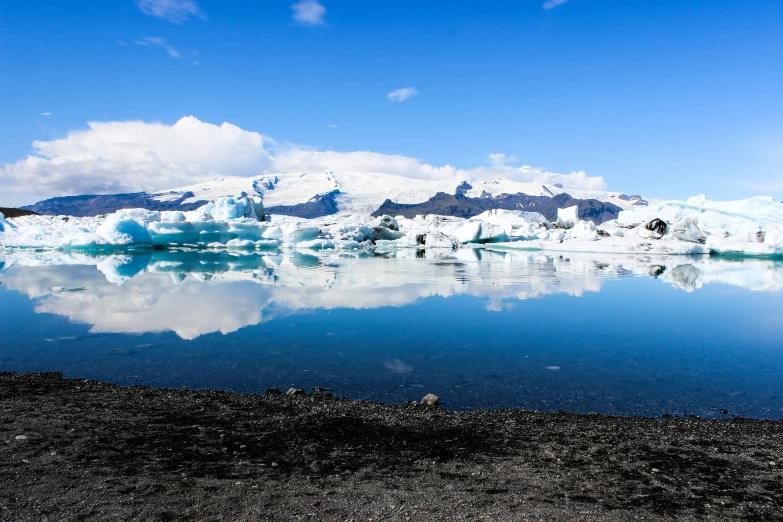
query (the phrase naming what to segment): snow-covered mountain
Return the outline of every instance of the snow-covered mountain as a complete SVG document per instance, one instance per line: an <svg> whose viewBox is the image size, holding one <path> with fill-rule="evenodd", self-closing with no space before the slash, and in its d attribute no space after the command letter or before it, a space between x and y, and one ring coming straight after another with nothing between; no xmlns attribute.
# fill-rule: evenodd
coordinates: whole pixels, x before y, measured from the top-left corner
<svg viewBox="0 0 783 522"><path fill-rule="evenodd" d="M594 216L604 216L597 221L614 218L620 210L646 205L647 201L638 196L630 196L617 192L601 192L566 189L559 185L512 181L504 178L486 181L442 180L426 180L388 174L338 173L328 171L320 173L294 173L286 172L248 177L225 177L197 184L149 194L141 193L92 196L71 196L46 200L24 208L43 214L58 215L91 216L108 213L125 208L146 208L152 210L190 210L221 197L246 195L261 196L268 213L311 218L334 214L373 214L384 204L405 205L410 213L450 213L437 205L426 205L439 193L460 198L465 207L457 211L464 218L495 208L532 210L535 205L547 204L553 209L575 205L590 209ZM509 196L526 196L523 198L509 199ZM561 197L552 203L549 198Z"/></svg>
<svg viewBox="0 0 783 522"><path fill-rule="evenodd" d="M602 192L566 189L559 185L514 181L503 178L488 181L440 180L426 180L386 174L338 173L328 171L323 173L287 173L269 174L251 178L237 177L227 177L155 194L153 198L160 201L179 200L188 203L199 200L211 201L223 196L245 194L263 196L265 207L292 206L333 194L338 213L372 214L387 199L399 204L411 204L424 203L440 192L452 195L459 193L466 197L475 198L520 194L550 197L565 193L577 199L593 199L614 204L625 210L647 202L638 196L628 196L618 192ZM189 193L194 194L189 198L182 197Z"/></svg>

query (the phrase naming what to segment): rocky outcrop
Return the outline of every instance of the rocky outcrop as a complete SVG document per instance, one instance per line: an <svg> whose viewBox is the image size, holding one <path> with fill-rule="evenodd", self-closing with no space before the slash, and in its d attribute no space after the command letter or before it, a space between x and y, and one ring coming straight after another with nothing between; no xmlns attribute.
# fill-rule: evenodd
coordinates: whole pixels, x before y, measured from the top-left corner
<svg viewBox="0 0 783 522"><path fill-rule="evenodd" d="M328 193L320 194L316 195L307 202L294 205L283 205L267 207L265 211L269 214L276 214L310 219L330 215L337 213L338 209L335 197L339 194L339 190L335 190Z"/></svg>
<svg viewBox="0 0 783 522"><path fill-rule="evenodd" d="M45 215L63 215L81 217L94 216L112 213L122 209L141 208L156 211L176 210L185 211L195 210L208 202L204 201L196 201L187 203L183 201L194 197L193 192L187 192L178 198L170 200L157 200L145 192L108 195L88 195L57 197L38 202L33 205L22 207L22 209Z"/></svg>
<svg viewBox="0 0 783 522"><path fill-rule="evenodd" d="M579 219L592 221L599 224L618 217L621 207L613 204L592 199L576 199L567 194L560 194L552 197L546 196L530 196L523 193L474 198L465 196L465 191L458 190L456 196L440 192L425 202L414 204L399 204L387 199L372 216L391 215L400 215L410 218L420 215L432 214L468 218L478 215L488 210L500 209L538 212L551 221L556 221L558 209L577 206Z"/></svg>
<svg viewBox="0 0 783 522"><path fill-rule="evenodd" d="M21 209L17 208L0 207L0 213L6 218L12 218L30 215L35 215L38 213L28 210Z"/></svg>
<svg viewBox="0 0 783 522"><path fill-rule="evenodd" d="M631 202L635 206L643 206L645 207L649 205L648 201L644 200L640 195L636 195L619 194L618 199L625 201Z"/></svg>

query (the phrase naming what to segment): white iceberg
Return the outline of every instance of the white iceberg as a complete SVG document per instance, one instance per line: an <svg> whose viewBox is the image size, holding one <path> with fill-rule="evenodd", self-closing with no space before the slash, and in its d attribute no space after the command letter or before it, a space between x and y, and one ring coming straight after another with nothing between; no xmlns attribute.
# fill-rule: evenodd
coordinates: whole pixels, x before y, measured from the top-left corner
<svg viewBox="0 0 783 522"><path fill-rule="evenodd" d="M783 256L783 205L769 198L760 197L728 202L713 202L702 196L691 198L685 202L670 201L647 207L637 206L620 213L618 219L596 226L590 221L578 219L578 207L559 209L556 223L550 223L539 213L508 210L490 210L468 219L431 215L410 218L386 216L376 217L359 214L339 214L313 219L273 216L267 221L261 198L242 197L222 197L191 212L156 212L139 209L121 210L109 215L83 218L63 216L26 216L10 219L0 217L0 248L52 250L132 250L162 248L183 248L249 250L285 249L354 251L365 250L480 248L498 250L541 250L546 251L676 255L717 254L741 256Z"/></svg>
<svg viewBox="0 0 783 522"><path fill-rule="evenodd" d="M150 244L152 241L150 233L148 229L140 220L132 218L130 214L125 211L120 210L108 216L101 224L96 227L96 232L107 244L118 245L141 245Z"/></svg>
<svg viewBox="0 0 783 522"><path fill-rule="evenodd" d="M558 209L557 214L557 223L561 225L564 228L571 228L579 221L578 214L579 208L575 205L570 207Z"/></svg>

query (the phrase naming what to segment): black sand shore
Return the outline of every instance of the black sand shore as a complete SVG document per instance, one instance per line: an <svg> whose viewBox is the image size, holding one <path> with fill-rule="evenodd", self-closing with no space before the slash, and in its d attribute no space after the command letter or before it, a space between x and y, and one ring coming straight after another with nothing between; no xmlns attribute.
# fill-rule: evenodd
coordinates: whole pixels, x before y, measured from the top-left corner
<svg viewBox="0 0 783 522"><path fill-rule="evenodd" d="M505 410L457 413L440 409L339 400L326 395L284 396L253 396L219 392L121 387L100 382L64 379L60 374L4 374L0 375L0 520L482 520L534 520L783 519L783 422L747 420L654 419Z"/></svg>

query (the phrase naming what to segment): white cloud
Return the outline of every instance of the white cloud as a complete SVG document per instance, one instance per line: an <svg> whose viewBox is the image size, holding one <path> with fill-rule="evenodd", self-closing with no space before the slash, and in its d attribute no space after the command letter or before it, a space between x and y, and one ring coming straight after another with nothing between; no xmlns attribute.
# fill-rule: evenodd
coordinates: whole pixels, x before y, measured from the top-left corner
<svg viewBox="0 0 783 522"><path fill-rule="evenodd" d="M329 124L329 127L332 128L337 128L340 127L336 124Z"/></svg>
<svg viewBox="0 0 783 522"><path fill-rule="evenodd" d="M347 152L319 151L300 146L279 144L270 138L228 123L213 125L189 115L170 125L137 121L111 122L90 122L86 130L72 131L61 139L33 142L34 153L14 163L4 165L0 170L0 192L7 194L34 194L41 197L94 193L116 193L142 191L156 191L203 182L222 176L253 176L266 172L322 172L326 171L391 174L420 179L443 180L451 179L482 180L504 177L511 180L544 183L560 183L568 188L600 190L606 187L603 178L587 176L583 171L561 174L530 166L513 167L505 164L509 158L489 167L461 169L449 165L433 166L415 158L364 151Z"/></svg>
<svg viewBox="0 0 783 522"><path fill-rule="evenodd" d="M392 91L387 96L390 101L396 102L400 102L404 101L409 98L420 93L416 88L410 87L406 87L408 88L403 88Z"/></svg>
<svg viewBox="0 0 783 522"><path fill-rule="evenodd" d="M0 172L0 181L14 191L56 195L94 193L130 192L145 190L160 190L222 175L252 176L270 167L270 158L264 146L264 138L258 133L246 131L227 123L218 126L202 122L193 117L186 117L171 125L136 121L116 122L90 122L87 130L69 132L64 138L50 141L37 141L33 143L34 153L16 163L4 165Z"/></svg>
<svg viewBox="0 0 783 522"><path fill-rule="evenodd" d="M197 66L201 64L202 63L198 60L196 60L192 62L192 65Z"/></svg>
<svg viewBox="0 0 783 522"><path fill-rule="evenodd" d="M326 8L317 1L313 0L302 0L290 6L292 7L294 20L307 25L325 25L323 18L326 12Z"/></svg>
<svg viewBox="0 0 783 522"><path fill-rule="evenodd" d="M181 58L181 53L174 48L170 45L168 43L166 39L159 37L146 37L139 40L135 40L134 43L138 45L149 46L158 46L164 48L169 55L173 58Z"/></svg>
<svg viewBox="0 0 783 522"><path fill-rule="evenodd" d="M501 153L490 153L488 156L488 160L490 164L494 167L505 167L507 162L510 163L516 162L519 160L513 155L508 155Z"/></svg>
<svg viewBox="0 0 783 522"><path fill-rule="evenodd" d="M53 114L50 112L42 112L41 115L44 116L50 116Z"/></svg>
<svg viewBox="0 0 783 522"><path fill-rule="evenodd" d="M197 3L192 0L137 0L137 4L140 10L145 14L170 21L176 23L181 23L186 21L192 17L204 18L204 15Z"/></svg>
<svg viewBox="0 0 783 522"><path fill-rule="evenodd" d="M560 5L566 4L568 0L546 0L543 5L542 7L545 9L551 9Z"/></svg>

